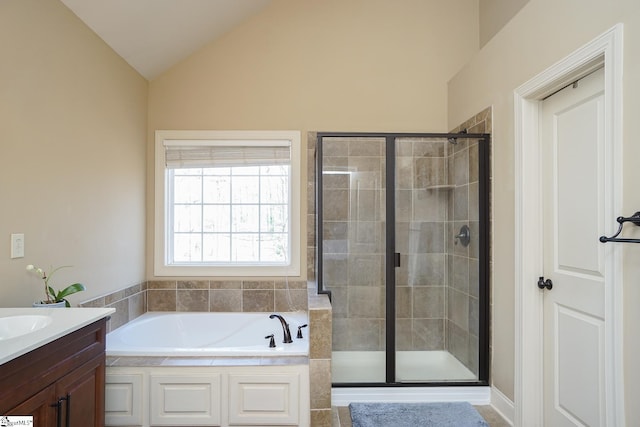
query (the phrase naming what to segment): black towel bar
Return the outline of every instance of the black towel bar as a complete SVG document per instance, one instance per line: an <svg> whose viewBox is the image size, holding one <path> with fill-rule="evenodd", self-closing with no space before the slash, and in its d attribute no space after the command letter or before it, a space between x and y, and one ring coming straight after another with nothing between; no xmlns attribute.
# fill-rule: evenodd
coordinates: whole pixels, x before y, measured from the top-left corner
<svg viewBox="0 0 640 427"><path fill-rule="evenodd" d="M625 223L630 222L637 226L640 226L640 211L635 213L630 217L619 217L615 220L620 224L617 231L614 235L610 237L602 236L598 240L603 243L610 242L633 243L640 243L640 239L620 238L616 238L621 232Z"/></svg>

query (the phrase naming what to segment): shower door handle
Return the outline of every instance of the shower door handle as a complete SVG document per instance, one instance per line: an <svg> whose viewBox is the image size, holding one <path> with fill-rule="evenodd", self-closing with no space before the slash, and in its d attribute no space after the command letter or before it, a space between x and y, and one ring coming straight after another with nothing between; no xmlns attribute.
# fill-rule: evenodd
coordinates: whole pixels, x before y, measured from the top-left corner
<svg viewBox="0 0 640 427"><path fill-rule="evenodd" d="M394 253L394 267L396 267L396 268L401 266L401 258L400 253L396 253L398 252Z"/></svg>

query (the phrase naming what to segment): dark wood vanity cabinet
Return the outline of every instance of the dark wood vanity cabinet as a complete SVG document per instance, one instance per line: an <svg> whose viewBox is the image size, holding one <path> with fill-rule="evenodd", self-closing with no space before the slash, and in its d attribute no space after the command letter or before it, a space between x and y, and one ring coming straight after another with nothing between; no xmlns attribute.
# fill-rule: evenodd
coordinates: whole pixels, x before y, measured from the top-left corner
<svg viewBox="0 0 640 427"><path fill-rule="evenodd" d="M105 350L106 318L95 322L8 362L0 366L0 414L9 415L34 415L34 426L59 427L104 427Z"/></svg>

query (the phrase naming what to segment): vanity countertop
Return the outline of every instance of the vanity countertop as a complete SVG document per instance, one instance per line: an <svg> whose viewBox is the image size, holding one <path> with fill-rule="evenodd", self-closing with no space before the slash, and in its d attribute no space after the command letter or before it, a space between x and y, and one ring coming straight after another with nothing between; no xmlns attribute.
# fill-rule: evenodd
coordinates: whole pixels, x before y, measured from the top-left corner
<svg viewBox="0 0 640 427"><path fill-rule="evenodd" d="M110 315L115 312L115 308L0 308L0 318L15 316L50 316L50 323L41 329L11 338L0 339L0 365L20 356L94 322Z"/></svg>

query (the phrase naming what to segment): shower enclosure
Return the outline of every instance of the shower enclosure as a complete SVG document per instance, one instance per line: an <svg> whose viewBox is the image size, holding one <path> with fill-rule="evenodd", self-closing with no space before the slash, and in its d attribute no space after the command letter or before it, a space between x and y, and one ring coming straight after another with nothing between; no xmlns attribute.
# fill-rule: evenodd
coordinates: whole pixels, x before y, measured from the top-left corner
<svg viewBox="0 0 640 427"><path fill-rule="evenodd" d="M317 169L317 275L319 292L330 293L333 311L332 379L334 386L435 385L486 385L488 378L488 318L489 308L488 275L489 185L488 156L489 134L318 133L316 151Z"/></svg>

